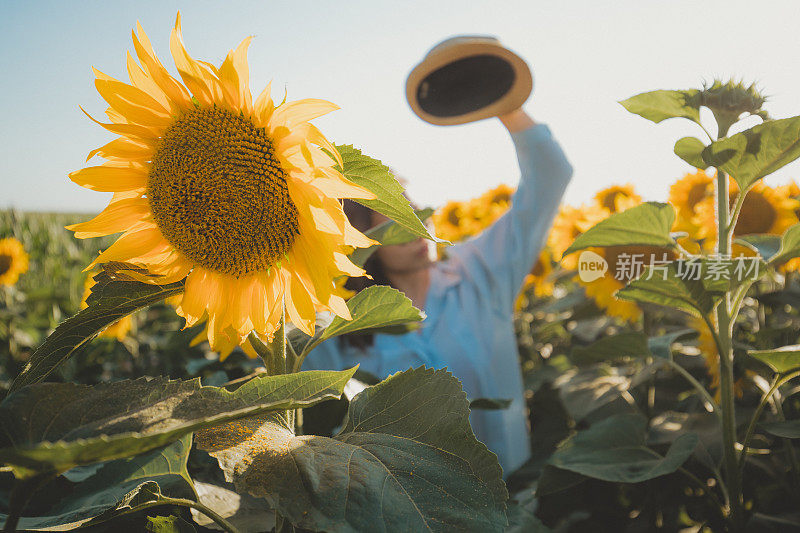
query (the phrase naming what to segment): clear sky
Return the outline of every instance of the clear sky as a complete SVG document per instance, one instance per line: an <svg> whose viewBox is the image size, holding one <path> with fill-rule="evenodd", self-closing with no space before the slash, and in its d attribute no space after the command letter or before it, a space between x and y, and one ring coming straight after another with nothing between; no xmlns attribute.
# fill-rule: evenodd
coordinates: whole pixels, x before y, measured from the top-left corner
<svg viewBox="0 0 800 533"><path fill-rule="evenodd" d="M246 36L255 35L249 51L252 90L257 93L272 79L274 95L286 89L290 100L308 97L329 99L343 108L316 122L333 143L352 143L391 166L408 179L410 195L421 205L438 205L448 200L470 198L502 182L516 184L519 175L512 143L495 119L454 127L436 127L420 121L406 104L404 90L407 73L435 43L454 34L492 34L528 61L534 73L535 89L525 108L538 121L548 123L576 169L565 200L573 205L590 199L596 190L611 184L632 182L646 199L665 201L669 184L691 169L671 152L675 141L685 135L702 135L695 125L675 119L656 125L626 112L616 101L647 90L696 88L718 76L756 80L770 98L766 107L777 119L800 114L800 73L796 61L800 46L795 2L726 0L504 1L447 0L359 1L111 1L53 2L1 0L0 9L0 208L95 212L107 204L108 195L83 189L69 181L67 174L82 167L87 153L113 137L80 113L79 104L100 119L106 106L94 89L91 65L117 78L125 78L125 52L132 49L130 30L140 20L164 64L172 65L167 43L177 10L182 10L184 41L192 56L217 63ZM794 163L776 174L770 183L783 183L800 175L800 163Z"/></svg>

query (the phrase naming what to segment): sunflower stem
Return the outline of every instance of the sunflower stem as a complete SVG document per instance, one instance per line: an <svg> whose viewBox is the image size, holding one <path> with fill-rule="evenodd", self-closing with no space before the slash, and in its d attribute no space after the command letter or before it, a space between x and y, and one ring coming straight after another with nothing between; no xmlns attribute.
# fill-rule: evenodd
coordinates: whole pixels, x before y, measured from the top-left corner
<svg viewBox="0 0 800 533"><path fill-rule="evenodd" d="M783 384L800 375L800 371L796 371L780 376L776 376L769 390L762 398L748 425L745 435L742 442L742 449L739 458L739 467L743 470L749 445L749 443L759 419L764 409L773 395Z"/></svg>
<svg viewBox="0 0 800 533"><path fill-rule="evenodd" d="M249 342L264 363L268 375L273 376L287 373L286 350L285 323L285 316L281 316L278 329L275 333L272 341L268 344L263 343L259 337L255 332L251 332L248 337Z"/></svg>
<svg viewBox="0 0 800 533"><path fill-rule="evenodd" d="M220 528L229 533L239 533L238 529L216 512L202 503L186 499L171 498L162 496L156 503L160 505L173 505L193 508L199 512L207 516L217 524Z"/></svg>
<svg viewBox="0 0 800 533"><path fill-rule="evenodd" d="M740 213L747 193L750 190L748 189L742 191L738 194L733 208L730 215L730 219L727 225L727 231L732 234L736 225Z"/></svg>
<svg viewBox="0 0 800 533"><path fill-rule="evenodd" d="M646 412L646 417L648 420L648 425L653 418L655 410L655 374L652 374L648 380L647 387ZM642 314L642 322L645 335L648 339L652 334L652 318L648 312L645 309ZM652 365L654 359L652 355L648 355L645 361L646 366Z"/></svg>
<svg viewBox="0 0 800 533"><path fill-rule="evenodd" d="M680 365L674 361L669 359L659 359L659 362L670 367L677 372L683 377L695 388L711 410L711 411L721 422L722 418L722 415L719 407L713 398L703 386L685 369Z"/></svg>
<svg viewBox="0 0 800 533"><path fill-rule="evenodd" d="M741 478L736 453L736 430L733 379L732 327L735 317L730 316L730 293L726 291L722 300L716 307L716 318L720 360L720 388L723 429L723 447L726 483L730 492L731 517L735 528L741 529L744 523L742 512ZM717 168L717 253L722 259L730 255L732 236L732 232L729 223L729 189L727 175ZM720 123L719 138L724 137L728 130Z"/></svg>

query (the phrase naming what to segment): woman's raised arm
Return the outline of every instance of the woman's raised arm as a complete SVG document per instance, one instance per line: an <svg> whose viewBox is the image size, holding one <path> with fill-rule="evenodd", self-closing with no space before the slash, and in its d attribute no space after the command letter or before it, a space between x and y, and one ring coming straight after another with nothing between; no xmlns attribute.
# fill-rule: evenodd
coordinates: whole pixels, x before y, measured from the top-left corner
<svg viewBox="0 0 800 533"><path fill-rule="evenodd" d="M521 172L519 187L513 196L511 208L491 226L475 237L448 249L448 255L458 260L469 278L490 291L492 300L502 308L510 309L524 279L537 260L572 173L572 168L560 147L553 139L549 128L543 124L536 124L523 110L519 109L499 118L509 131L515 146Z"/></svg>

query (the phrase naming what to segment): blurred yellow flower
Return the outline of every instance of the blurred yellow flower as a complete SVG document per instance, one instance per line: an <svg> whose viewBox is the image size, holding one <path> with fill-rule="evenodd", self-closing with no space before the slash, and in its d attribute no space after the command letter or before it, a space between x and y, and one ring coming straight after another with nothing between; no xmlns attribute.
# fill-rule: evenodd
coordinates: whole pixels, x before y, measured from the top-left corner
<svg viewBox="0 0 800 533"><path fill-rule="evenodd" d="M709 389L714 392L714 397L715 401L719 402L721 397L720 388L720 361L718 349L712 333L705 321L701 318L693 316L689 318L689 326L698 332L698 348L705 361L708 374L711 379ZM734 392L737 398L742 398L746 381L744 378L739 378L734 383ZM713 317L710 317L713 323Z"/></svg>
<svg viewBox="0 0 800 533"><path fill-rule="evenodd" d="M97 337L114 338L121 342L128 336L133 327L133 317L128 315L108 326L99 333ZM90 271L84 282L84 290L82 300L80 305L80 309L84 309L88 307L86 301L91 293L91 289L95 284L94 276L99 271Z"/></svg>
<svg viewBox="0 0 800 533"><path fill-rule="evenodd" d="M461 223L462 213L461 215L462 206L462 202L454 201L450 201L433 213L432 218L437 237L452 242L456 242L462 239Z"/></svg>
<svg viewBox="0 0 800 533"><path fill-rule="evenodd" d="M624 287L623 283L613 278L613 276L605 276L591 282L580 282L579 278L575 278L584 286L586 295L592 299L599 308L605 311L608 315L613 316L632 323L638 320L642 315L641 309L633 302L618 299L614 296L615 292Z"/></svg>
<svg viewBox="0 0 800 533"><path fill-rule="evenodd" d="M623 211L628 208L641 203L642 199L634 190L633 184L626 184L624 185L614 185L598 192L594 197L595 202L600 206L612 213Z"/></svg>
<svg viewBox="0 0 800 533"><path fill-rule="evenodd" d="M782 190L768 186L762 181L758 181L749 191L742 206L734 231L734 237L738 237L752 234L767 234L780 235L787 229L799 221L795 212L800 206L798 200L786 196ZM696 213L695 222L698 227L697 236L705 240L704 247L712 250L716 236L716 199L713 195L700 201L696 205ZM729 193L729 202L732 207L739 192L737 184L730 178Z"/></svg>
<svg viewBox="0 0 800 533"><path fill-rule="evenodd" d="M139 64L129 54L127 63L130 85L96 70L96 88L110 106L107 113L112 122L101 126L122 136L91 152L109 161L71 173L70 178L84 188L115 193L108 207L91 221L70 226L79 239L125 232L90 265L115 260L144 266L151 276L140 276L143 281L162 284L186 278L185 291L176 310L192 326L207 317L209 342L214 350L227 346L229 338L241 344L252 330L270 339L277 329L285 305L287 320L312 336L317 311L326 310L350 320L345 301L334 293L333 279L341 275L360 276L365 273L343 254L344 245L365 247L375 243L351 226L343 211L340 198L375 199L375 194L347 180L334 166L343 164L335 147L308 121L339 108L327 101L312 99L274 104L268 87L254 101L250 92L247 53L250 37L228 53L220 67L192 58L183 45L179 14L170 38L170 48L183 84L171 76L156 56L141 26L132 38Z"/></svg>
<svg viewBox="0 0 800 533"><path fill-rule="evenodd" d="M515 189L505 184L501 184L478 197L467 201L450 201L435 212L432 217L437 236L451 242L457 242L476 235L488 227L507 211L511 204L511 198Z"/></svg>
<svg viewBox="0 0 800 533"><path fill-rule="evenodd" d="M29 265L29 257L20 241L12 237L0 239L0 285L6 285L10 286L15 284L21 274L27 272Z"/></svg>
<svg viewBox="0 0 800 533"><path fill-rule="evenodd" d="M480 200L491 205L496 205L509 206L511 202L511 199L516 189L506 184L500 184L500 185L488 191L481 196Z"/></svg>
<svg viewBox="0 0 800 533"><path fill-rule="evenodd" d="M796 200L800 200L800 186L793 180L785 184L775 188L777 192L780 196ZM778 268L785 272L793 271L795 272L800 271L800 257L789 260ZM795 210L795 217L800 218L800 205Z"/></svg>
<svg viewBox="0 0 800 533"><path fill-rule="evenodd" d="M585 287L586 294L593 299L598 307L606 311L608 315L617 317L630 322L635 322L641 317L642 313L638 305L633 302L619 299L613 294L639 275L645 266L675 260L676 256L670 249L651 246L614 246L589 249L604 258L608 264L608 271L604 276L588 283L575 276L579 283Z"/></svg>
<svg viewBox="0 0 800 533"><path fill-rule="evenodd" d="M552 255L546 247L542 251L537 261L531 271L525 278L522 286L515 302L515 310L519 310L525 307L528 303L528 296L531 294L538 298L552 295L555 287L555 282L551 277L553 270L553 264Z"/></svg>
<svg viewBox="0 0 800 533"><path fill-rule="evenodd" d="M596 224L609 216L609 211L594 203L587 205L583 205L577 208L566 205L561 205L555 218L547 240L547 246L551 250L553 258L564 268L570 270L576 269L579 254L575 253L563 258L563 253L573 242L577 237Z"/></svg>
<svg viewBox="0 0 800 533"><path fill-rule="evenodd" d="M678 232L683 231L688 233L690 237L697 238L699 227L696 221L696 208L698 204L707 198L713 198L715 185L713 176L708 175L705 171L701 170L693 174L689 173L674 183L670 188L668 201L676 209L676 216L672 231Z"/></svg>

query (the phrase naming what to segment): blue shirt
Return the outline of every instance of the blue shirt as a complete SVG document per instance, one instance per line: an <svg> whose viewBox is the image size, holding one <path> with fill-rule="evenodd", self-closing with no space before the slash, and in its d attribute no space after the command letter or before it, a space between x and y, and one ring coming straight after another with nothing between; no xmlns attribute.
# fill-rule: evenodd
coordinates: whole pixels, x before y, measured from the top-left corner
<svg viewBox="0 0 800 533"><path fill-rule="evenodd" d="M427 316L419 330L402 335L376 334L372 348L367 351L354 347L335 338L321 343L307 358L303 369L344 369L360 363L361 369L383 378L393 373L422 365L435 368L447 368L461 381L469 398L512 399L511 407L504 410L473 410L469 418L478 439L497 455L505 473L511 473L531 456L523 383L512 321L513 305L524 278L535 264L572 173L572 168L545 124L538 124L524 131L512 133L521 172L521 178L510 209L492 225L476 236L446 249L448 259L434 264L424 310Z"/></svg>

